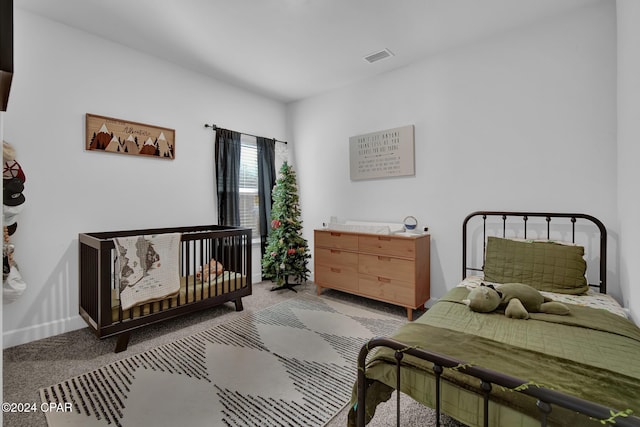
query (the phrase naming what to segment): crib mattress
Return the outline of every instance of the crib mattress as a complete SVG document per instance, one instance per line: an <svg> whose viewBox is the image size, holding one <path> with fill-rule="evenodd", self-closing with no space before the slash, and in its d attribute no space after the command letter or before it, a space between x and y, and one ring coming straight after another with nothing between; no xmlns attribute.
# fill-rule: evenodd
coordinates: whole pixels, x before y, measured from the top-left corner
<svg viewBox="0 0 640 427"><path fill-rule="evenodd" d="M239 273L229 271L225 271L214 280L210 280L205 279L204 283L197 281L194 275L180 277L181 282L179 293L173 296L158 301L146 303L123 311L121 316L119 293L117 289L112 289L111 305L112 307L112 321L116 322L122 320L133 319L181 305L191 303L235 291L244 288L247 284L246 276Z"/></svg>

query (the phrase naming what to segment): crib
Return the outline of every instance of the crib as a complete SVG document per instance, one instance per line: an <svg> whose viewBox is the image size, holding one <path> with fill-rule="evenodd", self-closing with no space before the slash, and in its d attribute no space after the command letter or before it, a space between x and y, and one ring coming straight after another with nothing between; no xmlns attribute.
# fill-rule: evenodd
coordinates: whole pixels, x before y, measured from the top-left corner
<svg viewBox="0 0 640 427"><path fill-rule="evenodd" d="M118 336L114 352L126 351L132 331L145 326L233 301L237 312L243 310L241 298L252 293L251 274L251 229L213 225L202 226L85 233L79 234L79 313L99 339ZM179 260L180 290L172 296L161 300L144 303L125 310L121 306L116 266L117 254L114 238L149 235L161 235L167 233L179 233ZM198 275L212 260L219 262L224 271L212 279L209 275Z"/></svg>

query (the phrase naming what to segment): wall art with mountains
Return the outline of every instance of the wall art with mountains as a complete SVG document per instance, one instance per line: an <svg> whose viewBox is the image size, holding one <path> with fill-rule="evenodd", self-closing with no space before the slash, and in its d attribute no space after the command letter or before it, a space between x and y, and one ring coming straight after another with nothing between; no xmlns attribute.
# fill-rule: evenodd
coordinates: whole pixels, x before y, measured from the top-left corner
<svg viewBox="0 0 640 427"><path fill-rule="evenodd" d="M156 126L113 118L86 113L86 149L123 154L149 156L167 159L175 159L175 130Z"/></svg>

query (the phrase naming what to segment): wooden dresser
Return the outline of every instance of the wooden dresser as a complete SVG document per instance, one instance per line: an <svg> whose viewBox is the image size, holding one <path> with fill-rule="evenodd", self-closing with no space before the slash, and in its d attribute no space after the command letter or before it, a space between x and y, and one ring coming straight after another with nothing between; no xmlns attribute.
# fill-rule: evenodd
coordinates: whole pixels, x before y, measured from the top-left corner
<svg viewBox="0 0 640 427"><path fill-rule="evenodd" d="M314 276L318 294L326 287L406 307L408 320L413 320L413 309L424 308L424 304L430 297L430 235L384 235L325 230L314 230Z"/></svg>

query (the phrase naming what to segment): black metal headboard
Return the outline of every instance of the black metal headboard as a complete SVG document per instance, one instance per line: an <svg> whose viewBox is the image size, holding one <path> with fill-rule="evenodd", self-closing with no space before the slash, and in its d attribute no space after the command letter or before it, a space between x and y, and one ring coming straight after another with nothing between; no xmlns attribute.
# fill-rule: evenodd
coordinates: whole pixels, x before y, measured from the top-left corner
<svg viewBox="0 0 640 427"><path fill-rule="evenodd" d="M607 231L602 222L593 216L585 214L563 213L517 212L483 211L477 211L468 215L463 222L463 230L462 279L466 278L468 271L483 271L485 249L487 238L487 220L492 218L494 227L496 222L502 226L502 237L506 237L507 230L511 231L515 228L523 233L520 237L527 238L528 224L530 218L544 218L545 223L538 222L536 231L540 231L539 229L542 223L542 234L546 225L546 239L551 239L552 228L551 224L552 220L561 219L569 219L570 223L563 221L556 225L568 228L572 242L576 244L576 225L578 221L597 227L599 234L599 253L589 255L591 259L597 259L599 263L599 284L588 284L598 289L600 293L606 293L606 279L607 271L606 264L607 242ZM468 265L467 257L468 253L467 245L469 241L468 230L470 220L477 217L481 217L482 223L482 267L476 267ZM516 218L517 222L507 220ZM519 220L520 225L516 226Z"/></svg>

